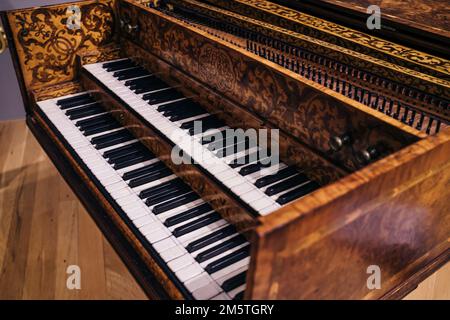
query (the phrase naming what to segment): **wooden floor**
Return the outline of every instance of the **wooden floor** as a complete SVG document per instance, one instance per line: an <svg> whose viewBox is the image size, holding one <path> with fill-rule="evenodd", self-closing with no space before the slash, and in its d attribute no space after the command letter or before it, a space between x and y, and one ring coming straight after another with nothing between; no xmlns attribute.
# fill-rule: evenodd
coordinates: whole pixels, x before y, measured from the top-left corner
<svg viewBox="0 0 450 320"><path fill-rule="evenodd" d="M145 295L100 231L53 166L25 125L24 121L0 122L0 299L146 299ZM450 263L426 280L406 298L413 299L450 299ZM66 271L69 265L78 265L81 271L81 290L68 290L66 284L68 275Z"/></svg>

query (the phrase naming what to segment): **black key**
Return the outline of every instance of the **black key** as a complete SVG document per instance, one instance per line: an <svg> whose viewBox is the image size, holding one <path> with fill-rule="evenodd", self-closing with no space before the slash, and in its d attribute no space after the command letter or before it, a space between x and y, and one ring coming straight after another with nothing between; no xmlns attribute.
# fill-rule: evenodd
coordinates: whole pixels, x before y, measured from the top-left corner
<svg viewBox="0 0 450 320"><path fill-rule="evenodd" d="M258 161L257 163L251 164L240 169L239 173L243 176L245 176L256 172L261 170L263 168L271 167L272 163L270 163L264 164Z"/></svg>
<svg viewBox="0 0 450 320"><path fill-rule="evenodd" d="M77 96L61 99L56 102L56 105L61 106L65 104L70 104L74 102L79 100L83 100L87 98L90 98L90 94L88 93L84 94L82 94Z"/></svg>
<svg viewBox="0 0 450 320"><path fill-rule="evenodd" d="M132 62L131 63L119 65L114 67L107 68L106 71L109 72L113 72L122 70L131 68L136 67L136 64Z"/></svg>
<svg viewBox="0 0 450 320"><path fill-rule="evenodd" d="M129 61L118 64L114 66L105 68L107 72L113 72L117 71L131 68L136 67L136 63L135 63L132 61Z"/></svg>
<svg viewBox="0 0 450 320"><path fill-rule="evenodd" d="M139 197L142 199L148 198L149 196L154 195L160 194L176 186L178 186L185 185L183 181L181 179L177 178L172 180L171 180L153 187L143 190L140 192Z"/></svg>
<svg viewBox="0 0 450 320"><path fill-rule="evenodd" d="M148 152L144 149L136 150L131 151L127 154L122 155L114 158L110 158L107 162L113 165L118 165L122 163L135 158L135 157L139 157L146 154Z"/></svg>
<svg viewBox="0 0 450 320"><path fill-rule="evenodd" d="M185 224L181 226L174 229L173 234L174 236L179 237L189 233L206 226L221 219L221 215L216 212L207 215L203 217L201 217L191 222Z"/></svg>
<svg viewBox="0 0 450 320"><path fill-rule="evenodd" d="M175 115L181 115L185 113L186 112L197 112L208 113L202 107L191 100L187 99L182 99L184 100L179 100L175 102L165 104L158 107L158 111L163 113L164 116L169 117Z"/></svg>
<svg viewBox="0 0 450 320"><path fill-rule="evenodd" d="M186 110L186 112L180 114L176 114L169 117L169 120L173 122L179 121L203 114L205 114L205 111L203 110L198 109L195 109L191 110Z"/></svg>
<svg viewBox="0 0 450 320"><path fill-rule="evenodd" d="M170 117L179 115L183 115L183 114L192 110L194 110L193 108L191 109L186 106L188 105L184 105L181 103L182 101L186 101L187 104L188 102L188 100L183 100L182 99L176 108L173 108L173 107L162 112L162 114L166 117ZM168 104L171 105L173 104Z"/></svg>
<svg viewBox="0 0 450 320"><path fill-rule="evenodd" d="M245 284L247 271L244 271L234 276L223 282L222 287L225 292L228 292L235 289L244 284Z"/></svg>
<svg viewBox="0 0 450 320"><path fill-rule="evenodd" d="M149 153L145 153L145 154L140 155L126 161L121 162L114 165L113 168L117 170L125 168L129 166L133 165L149 160L153 159L154 157L153 155Z"/></svg>
<svg viewBox="0 0 450 320"><path fill-rule="evenodd" d="M229 163L229 166L234 169L245 165L258 160L259 154L258 150L253 152L242 156L241 157L234 160Z"/></svg>
<svg viewBox="0 0 450 320"><path fill-rule="evenodd" d="M271 196L299 185L303 184L311 180L308 177L303 174L299 174L297 175L292 177L278 183L267 188L265 192L268 196Z"/></svg>
<svg viewBox="0 0 450 320"><path fill-rule="evenodd" d="M194 122L197 121L202 121L200 122L207 124L205 123L213 122L218 120L215 116L211 115L210 115L206 117L198 120L195 120L183 123L180 127L180 128L185 129L189 129L194 127ZM159 108L158 107L158 111L165 111L163 110L159 110ZM163 107L167 105L162 106Z"/></svg>
<svg viewBox="0 0 450 320"><path fill-rule="evenodd" d="M164 223L165 226L170 227L191 219L197 216L213 211L212 207L209 204L205 203L201 205L188 210L174 216L167 218L165 222Z"/></svg>
<svg viewBox="0 0 450 320"><path fill-rule="evenodd" d="M131 91L132 90L139 94L162 89L167 88L168 85L163 82L159 79L152 76L149 80L134 84L129 87ZM146 99L141 98L144 100Z"/></svg>
<svg viewBox="0 0 450 320"><path fill-rule="evenodd" d="M190 129L189 130L189 134L192 135L205 132L212 129L216 129L225 126L225 124L223 121L219 120L214 122L212 121L202 124L202 128L201 132L194 132L195 128L194 127ZM201 119L199 120L194 120L197 121L201 121Z"/></svg>
<svg viewBox="0 0 450 320"><path fill-rule="evenodd" d="M135 149L138 148L138 149L143 148L143 146L140 142L136 142L130 144L106 151L103 153L103 157L107 159L117 157L126 154L127 152Z"/></svg>
<svg viewBox="0 0 450 320"><path fill-rule="evenodd" d="M207 135L203 137L202 136L201 143L202 145L209 144L221 141L226 138L226 130L228 129L224 129L221 131L219 131L213 134ZM215 140L216 138L217 136L217 140ZM227 139L230 140L232 139Z"/></svg>
<svg viewBox="0 0 450 320"><path fill-rule="evenodd" d="M93 127L90 128L83 131L83 133L85 136L89 136L95 134L119 128L120 126L120 124L116 122L112 122L110 123L104 124Z"/></svg>
<svg viewBox="0 0 450 320"><path fill-rule="evenodd" d="M70 116L69 117L70 120L75 120L98 114L104 112L104 109L100 108L95 108L87 110L80 112Z"/></svg>
<svg viewBox="0 0 450 320"><path fill-rule="evenodd" d="M158 106L157 111L163 113L174 111L186 108L194 108L198 106L196 103L191 100L187 99L182 100L168 103Z"/></svg>
<svg viewBox="0 0 450 320"><path fill-rule="evenodd" d="M89 97L86 98L67 103L62 104L60 107L61 110L64 110L72 108L89 104L95 103L95 101L93 98Z"/></svg>
<svg viewBox="0 0 450 320"><path fill-rule="evenodd" d="M156 78L154 75L150 74L150 75L142 77L136 79L128 80L125 81L125 86L130 87L144 84L149 81L151 81Z"/></svg>
<svg viewBox="0 0 450 320"><path fill-rule="evenodd" d="M113 139L109 141L102 142L95 145L93 146L98 150L99 150L116 145L117 144L129 141L133 139L133 137L131 136L122 136Z"/></svg>
<svg viewBox="0 0 450 320"><path fill-rule="evenodd" d="M120 65L132 62L132 60L127 58L127 59L118 60L118 61L107 62L102 64L102 67L106 69L107 68L111 68Z"/></svg>
<svg viewBox="0 0 450 320"><path fill-rule="evenodd" d="M75 124L76 124L76 126L81 128L86 125L87 126L94 124L98 121L109 120L115 120L108 114L102 114L104 115L99 115L91 118L82 120L78 120Z"/></svg>
<svg viewBox="0 0 450 320"><path fill-rule="evenodd" d="M120 130L116 131L92 138L91 140L92 144L96 145L96 149L100 149L118 144L119 143L125 142L133 139L134 138L128 131L124 129L125 130Z"/></svg>
<svg viewBox="0 0 450 320"><path fill-rule="evenodd" d="M274 183L280 180L284 179L297 173L299 172L293 167L288 167L281 170L274 174L262 177L256 180L255 185L256 187L261 188Z"/></svg>
<svg viewBox="0 0 450 320"><path fill-rule="evenodd" d="M169 188L165 190L160 190L158 193L150 195L146 200L146 204L149 206L153 206L160 203L167 201L175 197L180 196L187 193L191 191L190 187L185 184L183 185L178 186L171 188Z"/></svg>
<svg viewBox="0 0 450 320"><path fill-rule="evenodd" d="M244 140L236 141L236 139L230 139L224 138L224 139L211 142L207 147L209 151L217 151L226 148L226 147L236 145L236 144L244 142Z"/></svg>
<svg viewBox="0 0 450 320"><path fill-rule="evenodd" d="M129 180L134 179L147 174L154 172L154 170L158 170L166 167L163 163L158 161L149 165L145 166L141 168L135 169L126 173L121 177L125 180Z"/></svg>
<svg viewBox="0 0 450 320"><path fill-rule="evenodd" d="M150 75L142 77L136 79L128 80L124 84L129 87L132 91L138 88L148 87L154 84L156 84L162 82L159 78L154 75L150 74Z"/></svg>
<svg viewBox="0 0 450 320"><path fill-rule="evenodd" d="M68 110L65 114L69 117L69 119L73 120L93 115L104 112L104 109L98 104L94 104L86 106L80 107L73 109Z"/></svg>
<svg viewBox="0 0 450 320"><path fill-rule="evenodd" d="M172 174L172 171L168 168L160 168L162 169L158 169L153 172L149 174L146 174L140 177L130 180L129 185L129 186L133 188L154 181L168 176Z"/></svg>
<svg viewBox="0 0 450 320"><path fill-rule="evenodd" d="M196 200L200 198L199 197L196 193L192 192L193 193L186 194L174 199L171 201L160 204L154 207L152 211L155 214L159 214L170 210L188 203Z"/></svg>
<svg viewBox="0 0 450 320"><path fill-rule="evenodd" d="M211 244L217 241L225 238L237 232L234 226L230 225L226 227L213 232L213 233L209 234L190 243L186 246L186 250L190 253L194 252Z"/></svg>
<svg viewBox="0 0 450 320"><path fill-rule="evenodd" d="M120 136L130 135L128 131L126 129L123 129L108 133L92 138L91 142L94 144L105 142L111 139L113 139Z"/></svg>
<svg viewBox="0 0 450 320"><path fill-rule="evenodd" d="M148 92L146 101L147 100L149 104L160 104L165 102L183 98L183 95L175 89L171 88L172 89L162 90L157 92L149 93Z"/></svg>
<svg viewBox="0 0 450 320"><path fill-rule="evenodd" d="M206 131L210 129L217 129L217 128L225 126L225 123L221 120L212 115L199 119L183 123L180 127L183 129L189 129L189 134L191 135L200 133L204 133ZM195 128L195 125L194 127L196 121L200 121L202 125L201 132L194 132Z"/></svg>
<svg viewBox="0 0 450 320"><path fill-rule="evenodd" d="M234 300L243 300L244 298L244 291L239 292L238 295L237 293L233 299Z"/></svg>
<svg viewBox="0 0 450 320"><path fill-rule="evenodd" d="M139 143L135 143L125 146L129 148L125 148L121 149L109 154L108 161L110 163L114 163L118 161L122 158L133 154L136 154L144 152L149 152L147 148L143 145ZM115 150L111 150L109 151L113 151Z"/></svg>
<svg viewBox="0 0 450 320"><path fill-rule="evenodd" d="M303 185L280 196L276 201L280 204L285 204L289 202L299 198L315 190L320 187L316 182L310 181L312 182Z"/></svg>
<svg viewBox="0 0 450 320"><path fill-rule="evenodd" d="M198 254L195 260L199 262L199 263L204 262L220 254L238 246L246 242L246 240L243 236L239 235L238 236L223 242Z"/></svg>
<svg viewBox="0 0 450 320"><path fill-rule="evenodd" d="M91 123L85 124L81 126L79 126L79 129L82 131L93 129L99 126L108 125L113 124L118 122L116 120L111 118L112 117L106 117L102 119L97 119Z"/></svg>
<svg viewBox="0 0 450 320"><path fill-rule="evenodd" d="M205 271L206 271L210 274L214 273L239 261L245 258L249 255L250 247L250 245L247 245L231 253L230 254L223 257L212 262L205 267Z"/></svg>
<svg viewBox="0 0 450 320"><path fill-rule="evenodd" d="M169 87L169 85L160 80L159 81L151 82L153 83L143 85L138 88L132 89L137 94L141 94L155 91L165 89Z"/></svg>
<svg viewBox="0 0 450 320"><path fill-rule="evenodd" d="M222 157L226 157L249 149L251 145L247 138L245 142L240 142L222 149L220 150L216 153L217 157L221 158ZM253 144L252 147L256 146L257 145Z"/></svg>
<svg viewBox="0 0 450 320"><path fill-rule="evenodd" d="M146 71L144 68L140 67L132 67L134 68L124 69L126 70L117 71L113 73L113 77L117 78L120 80L121 77L128 77L140 72L145 71Z"/></svg>

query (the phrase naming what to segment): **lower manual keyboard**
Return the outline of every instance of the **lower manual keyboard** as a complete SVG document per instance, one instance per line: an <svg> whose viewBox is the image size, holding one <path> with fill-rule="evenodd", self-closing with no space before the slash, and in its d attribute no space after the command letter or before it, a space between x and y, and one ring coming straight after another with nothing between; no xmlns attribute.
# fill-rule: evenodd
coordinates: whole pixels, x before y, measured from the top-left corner
<svg viewBox="0 0 450 320"><path fill-rule="evenodd" d="M38 102L39 107L49 122L58 132L61 139L70 146L75 156L102 187L110 200L124 212L126 222L148 242L144 246L151 246L164 264L163 268L168 272L182 291L190 293L187 297L201 300L212 299L238 299L243 298L246 282L246 275L250 258L249 254L250 244L235 228L226 221L144 146L127 130L120 125L106 110L87 93L81 93L60 98Z"/></svg>

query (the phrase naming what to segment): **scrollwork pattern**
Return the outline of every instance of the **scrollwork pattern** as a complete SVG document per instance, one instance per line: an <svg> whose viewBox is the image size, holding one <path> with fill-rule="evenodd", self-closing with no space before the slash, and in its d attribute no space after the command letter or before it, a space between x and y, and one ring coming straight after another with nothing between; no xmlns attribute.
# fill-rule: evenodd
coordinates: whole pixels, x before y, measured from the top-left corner
<svg viewBox="0 0 450 320"><path fill-rule="evenodd" d="M58 83L73 79L76 53L82 50L91 50L99 46L106 45L112 41L114 32L114 23L113 0L105 1L88 1L79 3L81 14L80 29L69 29L66 25L68 17L67 5L60 5L42 8L28 9L12 12L8 16L13 33L26 86L31 88Z"/></svg>

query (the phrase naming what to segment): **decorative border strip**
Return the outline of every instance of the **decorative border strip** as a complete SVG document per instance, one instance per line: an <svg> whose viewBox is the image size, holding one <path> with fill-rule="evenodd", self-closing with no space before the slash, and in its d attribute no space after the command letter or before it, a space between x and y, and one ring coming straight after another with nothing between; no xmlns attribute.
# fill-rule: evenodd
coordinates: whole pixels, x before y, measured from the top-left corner
<svg viewBox="0 0 450 320"><path fill-rule="evenodd" d="M426 68L429 73L446 77L450 77L450 61L442 58L431 55L372 36L334 23L263 0L208 0L208 2L254 17L260 18L285 27L288 26L301 33L320 38L332 38L336 44L344 44L363 51L377 57L383 57L398 64L408 65L411 69L413 67L422 69Z"/></svg>

